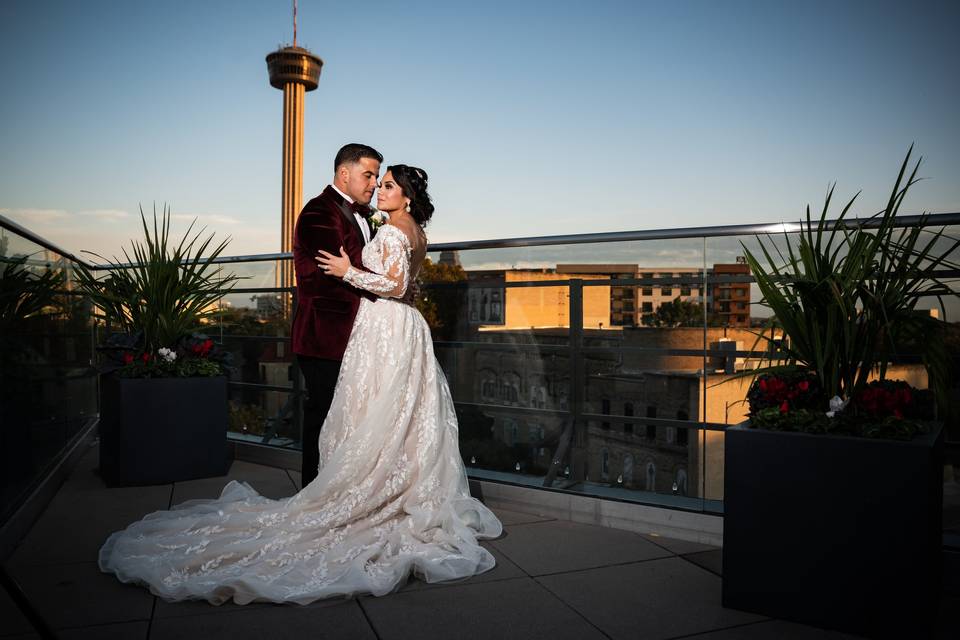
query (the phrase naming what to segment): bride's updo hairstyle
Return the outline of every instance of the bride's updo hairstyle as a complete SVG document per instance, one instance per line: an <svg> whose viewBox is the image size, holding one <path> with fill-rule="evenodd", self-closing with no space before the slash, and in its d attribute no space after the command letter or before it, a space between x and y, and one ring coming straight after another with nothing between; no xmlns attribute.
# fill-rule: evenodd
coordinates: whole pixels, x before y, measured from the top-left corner
<svg viewBox="0 0 960 640"><path fill-rule="evenodd" d="M401 164L386 167L391 173L395 182L401 187L404 195L410 199L410 214L421 227L425 227L431 218L434 211L434 207L427 191L428 175L423 169Z"/></svg>

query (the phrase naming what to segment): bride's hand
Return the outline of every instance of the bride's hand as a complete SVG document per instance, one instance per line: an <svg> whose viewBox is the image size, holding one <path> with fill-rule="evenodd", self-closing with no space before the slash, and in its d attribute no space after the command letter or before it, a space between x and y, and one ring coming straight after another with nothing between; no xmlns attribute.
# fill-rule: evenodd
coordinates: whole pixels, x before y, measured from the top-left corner
<svg viewBox="0 0 960 640"><path fill-rule="evenodd" d="M340 278L344 276L348 269L352 266L349 258L341 245L339 251L340 255L336 256L323 250L318 251L319 256L315 257L319 267L325 274Z"/></svg>

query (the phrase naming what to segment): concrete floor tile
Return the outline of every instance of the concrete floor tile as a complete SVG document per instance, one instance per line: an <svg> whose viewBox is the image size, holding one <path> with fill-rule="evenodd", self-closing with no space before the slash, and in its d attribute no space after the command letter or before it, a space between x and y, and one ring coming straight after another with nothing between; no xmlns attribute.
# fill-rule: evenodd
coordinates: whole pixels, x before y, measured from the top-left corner
<svg viewBox="0 0 960 640"><path fill-rule="evenodd" d="M626 565L614 566L556 575L539 577L537 581L615 640L633 640L638 637L654 640L710 631L765 619L760 616L722 608L721 603L721 580L716 576L677 557L671 557Z"/></svg>
<svg viewBox="0 0 960 640"><path fill-rule="evenodd" d="M13 567L11 572L42 617L54 628L79 627L150 619L154 597L144 588L119 582L113 575L102 573L95 563L76 563L64 565Z"/></svg>
<svg viewBox="0 0 960 640"><path fill-rule="evenodd" d="M672 554L648 541L636 533L562 521L552 521L511 527L507 536L489 543L530 575L541 575L672 556Z"/></svg>
<svg viewBox="0 0 960 640"><path fill-rule="evenodd" d="M549 638L553 640L600 640L604 636L581 617L528 577L495 582L455 586L439 589L426 589L392 594L381 598L363 597L360 601L380 640L428 640L432 639L485 640L493 638Z"/></svg>
<svg viewBox="0 0 960 640"><path fill-rule="evenodd" d="M291 470L286 470L288 474L295 486L297 490L301 490L302 476L301 471Z"/></svg>
<svg viewBox="0 0 960 640"><path fill-rule="evenodd" d="M434 583L428 583L412 577L398 592L403 592L443 587L491 582L527 576L523 571L488 542L481 542L481 546L487 548L494 556L497 564L494 568L486 572L462 580Z"/></svg>
<svg viewBox="0 0 960 640"><path fill-rule="evenodd" d="M265 609L276 608L278 604L265 602L255 602L239 605L231 601L218 605L213 605L203 600L192 600L172 602L167 601L162 598L157 598L153 619L200 615L219 614L237 611L248 611L258 609ZM296 606L300 608L320 608L340 604L350 599L344 598L332 598L330 599L320 600L305 606Z"/></svg>
<svg viewBox="0 0 960 640"><path fill-rule="evenodd" d="M640 534L646 539L678 555L717 550L718 547L710 545L667 537L655 534Z"/></svg>
<svg viewBox="0 0 960 640"><path fill-rule="evenodd" d="M243 608L205 615L196 615L154 619L149 640L194 640L198 638L229 638L233 640L275 640L313 638L322 638L350 640L377 640L356 600L339 600L335 605L323 606L274 605L264 608Z"/></svg>
<svg viewBox="0 0 960 640"><path fill-rule="evenodd" d="M861 637L778 620L768 620L723 630L711 632L696 636L696 640L765 640L773 638L780 640L856 640Z"/></svg>
<svg viewBox="0 0 960 640"><path fill-rule="evenodd" d="M100 547L111 533L125 528L131 523L152 512L168 508L170 497L170 486L113 489L101 488L99 492L80 493L60 492L54 499L9 559L10 566L46 565L96 561Z"/></svg>
<svg viewBox="0 0 960 640"><path fill-rule="evenodd" d="M297 492L298 487L294 486L285 470L258 465L243 461L234 461L228 473L223 476L193 480L175 483L172 501L174 505L193 499L211 499L219 497L225 485L234 480L248 483L260 494L273 499L289 497Z"/></svg>
<svg viewBox="0 0 960 640"><path fill-rule="evenodd" d="M685 559L713 573L718 576L722 576L722 550L716 549L714 550L688 554L681 556Z"/></svg>
<svg viewBox="0 0 960 640"><path fill-rule="evenodd" d="M537 522L541 522L553 520L553 518L503 509L495 508L491 509L505 527L520 524L527 524Z"/></svg>
<svg viewBox="0 0 960 640"><path fill-rule="evenodd" d="M244 605L237 605L231 601L220 605L213 605L206 601L200 600L193 600L170 602L158 597L152 618L156 619L197 615L219 614L239 610L246 611L276 606L270 603L251 603Z"/></svg>
<svg viewBox="0 0 960 640"><path fill-rule="evenodd" d="M57 634L59 640L146 640L149 630L149 621L101 625L59 630Z"/></svg>

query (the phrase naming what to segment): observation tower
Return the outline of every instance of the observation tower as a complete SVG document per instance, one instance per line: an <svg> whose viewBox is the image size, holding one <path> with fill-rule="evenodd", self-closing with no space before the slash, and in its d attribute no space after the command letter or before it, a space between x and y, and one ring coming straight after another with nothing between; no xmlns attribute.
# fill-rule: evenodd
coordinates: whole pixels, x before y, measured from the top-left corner
<svg viewBox="0 0 960 640"><path fill-rule="evenodd" d="M305 48L297 46L297 8L294 0L293 23L293 44L266 55L270 85L283 91L282 193L281 208L281 252L292 252L293 233L297 217L302 207L303 189L303 127L305 92L316 90L323 61ZM292 261L277 262L277 287L291 287L295 285ZM284 303L282 307L287 316L288 304ZM289 300L285 294L282 299Z"/></svg>

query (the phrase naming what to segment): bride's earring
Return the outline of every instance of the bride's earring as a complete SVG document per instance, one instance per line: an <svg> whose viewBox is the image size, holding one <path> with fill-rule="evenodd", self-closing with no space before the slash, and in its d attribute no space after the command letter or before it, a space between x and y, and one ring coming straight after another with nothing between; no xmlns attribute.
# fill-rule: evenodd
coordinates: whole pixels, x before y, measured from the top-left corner
<svg viewBox="0 0 960 640"><path fill-rule="evenodd" d="M410 213L411 209L409 201L406 205L405 209L407 213Z"/></svg>

